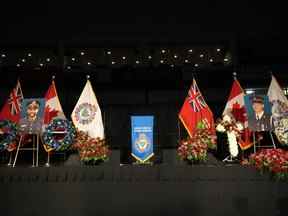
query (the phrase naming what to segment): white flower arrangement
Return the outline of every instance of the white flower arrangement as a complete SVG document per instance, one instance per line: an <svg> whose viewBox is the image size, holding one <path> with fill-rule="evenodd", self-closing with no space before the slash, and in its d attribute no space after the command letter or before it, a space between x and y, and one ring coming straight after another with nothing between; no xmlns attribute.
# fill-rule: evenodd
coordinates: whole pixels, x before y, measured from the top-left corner
<svg viewBox="0 0 288 216"><path fill-rule="evenodd" d="M221 132L225 132L226 131L224 126L222 124L218 124L216 127L216 131Z"/></svg>
<svg viewBox="0 0 288 216"><path fill-rule="evenodd" d="M229 149L230 155L233 157L237 157L239 153L238 147L238 143L237 139L240 135L244 128L241 122L235 122L234 118L228 115L224 115L222 119L216 126L216 131L223 133L226 132L227 134Z"/></svg>

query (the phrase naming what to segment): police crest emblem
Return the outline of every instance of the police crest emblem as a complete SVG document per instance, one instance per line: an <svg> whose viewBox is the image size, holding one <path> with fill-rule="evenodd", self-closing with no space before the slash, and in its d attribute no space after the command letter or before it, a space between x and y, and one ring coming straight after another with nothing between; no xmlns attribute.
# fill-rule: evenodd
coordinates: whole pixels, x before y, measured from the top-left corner
<svg viewBox="0 0 288 216"><path fill-rule="evenodd" d="M85 125L91 123L95 118L96 113L97 109L97 107L96 106L86 102L81 104L76 108L75 115L76 122L77 121L81 124Z"/></svg>
<svg viewBox="0 0 288 216"><path fill-rule="evenodd" d="M148 138L145 133L140 133L138 139L136 141L136 147L138 151L142 153L143 152L149 147L150 143L148 139Z"/></svg>

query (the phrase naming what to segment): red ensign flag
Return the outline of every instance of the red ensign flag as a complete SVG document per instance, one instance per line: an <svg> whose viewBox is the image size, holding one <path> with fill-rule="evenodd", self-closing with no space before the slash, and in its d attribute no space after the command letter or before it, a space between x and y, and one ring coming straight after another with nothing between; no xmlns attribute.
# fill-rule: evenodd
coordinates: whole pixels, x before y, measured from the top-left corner
<svg viewBox="0 0 288 216"><path fill-rule="evenodd" d="M0 120L9 120L15 123L18 123L20 119L21 108L21 104L23 99L23 96L21 88L20 82L18 79L16 86L11 92L8 99L4 105L0 113Z"/></svg>
<svg viewBox="0 0 288 216"><path fill-rule="evenodd" d="M215 132L213 113L212 112L206 103L199 89L195 80L194 78L193 81L183 105L179 114L180 119L187 131L190 136L191 137L196 128L198 124L202 122L207 127L205 128L211 129L211 131Z"/></svg>

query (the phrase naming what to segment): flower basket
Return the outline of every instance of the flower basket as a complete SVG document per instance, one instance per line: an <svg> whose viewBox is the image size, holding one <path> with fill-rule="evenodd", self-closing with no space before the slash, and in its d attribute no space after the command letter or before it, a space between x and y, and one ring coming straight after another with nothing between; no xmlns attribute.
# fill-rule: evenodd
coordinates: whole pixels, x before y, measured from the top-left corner
<svg viewBox="0 0 288 216"><path fill-rule="evenodd" d="M250 165L260 171L260 173L267 173L271 174L272 178L276 179L277 180L287 180L288 178L288 151L287 151L280 149L263 149L249 156L249 165Z"/></svg>
<svg viewBox="0 0 288 216"><path fill-rule="evenodd" d="M84 165L98 165L108 160L111 152L106 144L105 139L96 138L92 138L86 133L81 131L77 131L75 140L73 146L74 149L78 150L80 158L80 159Z"/></svg>
<svg viewBox="0 0 288 216"><path fill-rule="evenodd" d="M207 161L207 150L210 149L215 149L216 147L216 137L213 133L213 132L208 129L207 129L201 125L199 125L192 136L185 139L181 140L180 144L177 150L178 155L181 160L186 161L190 164L198 164L203 163Z"/></svg>

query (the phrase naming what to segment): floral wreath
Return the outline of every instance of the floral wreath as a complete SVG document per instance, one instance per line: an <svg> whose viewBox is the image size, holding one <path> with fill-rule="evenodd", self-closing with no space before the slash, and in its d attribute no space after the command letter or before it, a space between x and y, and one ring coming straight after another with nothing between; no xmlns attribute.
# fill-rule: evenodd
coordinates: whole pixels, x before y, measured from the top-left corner
<svg viewBox="0 0 288 216"><path fill-rule="evenodd" d="M4 121L0 121L0 134L2 137L2 139L0 141L0 150L4 150L8 149L10 145L14 142L17 136L17 125L11 121L9 120L2 120Z"/></svg>
<svg viewBox="0 0 288 216"><path fill-rule="evenodd" d="M274 131L276 136L281 144L285 146L288 146L288 105L285 103L281 101L278 100L274 101L273 99L272 104L273 104L272 109L272 115L275 131Z"/></svg>
<svg viewBox="0 0 288 216"><path fill-rule="evenodd" d="M275 133L280 143L285 146L288 146L288 117L285 117L281 118L278 122L277 128L276 126L275 128Z"/></svg>
<svg viewBox="0 0 288 216"><path fill-rule="evenodd" d="M43 139L45 144L48 148L49 150L62 151L68 149L72 144L76 135L76 131L72 123L69 121L65 119L54 119L47 127L44 133L43 134ZM63 132L64 136L63 138L57 139L57 132Z"/></svg>

